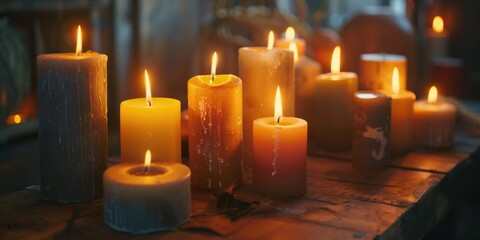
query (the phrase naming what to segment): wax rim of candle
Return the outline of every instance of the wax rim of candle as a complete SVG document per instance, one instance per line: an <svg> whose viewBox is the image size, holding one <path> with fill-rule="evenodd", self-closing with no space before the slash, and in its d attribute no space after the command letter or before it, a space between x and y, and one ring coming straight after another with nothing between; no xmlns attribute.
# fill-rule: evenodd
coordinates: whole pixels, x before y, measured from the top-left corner
<svg viewBox="0 0 480 240"><path fill-rule="evenodd" d="M373 101L377 99L384 99L388 98L388 99L392 98L390 96L379 91L358 91L354 93L355 98L360 99L365 101L369 101L369 100Z"/></svg>
<svg viewBox="0 0 480 240"><path fill-rule="evenodd" d="M106 176L117 179L119 183L132 185L139 186L150 186L152 183L152 181L157 182L160 180L166 182L170 184L181 181L186 178L189 178L191 174L190 169L186 166L182 164L178 163L152 163L149 169L154 169L159 166L160 166L166 169L165 173L160 175L146 176L141 177L130 174L131 171L135 172L139 172L144 170L144 163L121 163L113 166L107 169L104 173L104 177Z"/></svg>
<svg viewBox="0 0 480 240"><path fill-rule="evenodd" d="M267 47L243 47L239 49L239 53L241 51L245 51L261 53L266 52L283 52L287 53L292 54L292 58L293 56L293 52L287 49L277 48L273 47L275 48L268 50Z"/></svg>
<svg viewBox="0 0 480 240"><path fill-rule="evenodd" d="M238 76L231 74L218 74L220 75L215 75L215 78L213 82L210 82L211 75L198 75L193 78L198 78L200 83L202 83L207 86L214 87L218 87L230 85L236 85L235 83L241 82L241 80Z"/></svg>
<svg viewBox="0 0 480 240"><path fill-rule="evenodd" d="M146 98L138 98L128 99L121 102L121 106L127 107L146 108L163 108L175 106L177 105L180 106L180 101L176 99L170 98L163 98L155 97L151 99L152 103L152 107L145 104Z"/></svg>
<svg viewBox="0 0 480 240"><path fill-rule="evenodd" d="M266 125L268 125L280 128L286 128L295 127L307 124L307 123L304 119L293 117L282 117L280 123L278 123L276 118L274 117L262 117L264 118L259 118L253 121L259 124Z"/></svg>
<svg viewBox="0 0 480 240"><path fill-rule="evenodd" d="M430 103L426 100L419 100L414 102L414 108L421 109L425 111L436 111L442 109L453 109L455 112L456 110L456 106L450 103L439 100L438 100L434 103Z"/></svg>
<svg viewBox="0 0 480 240"><path fill-rule="evenodd" d="M406 61L406 57L403 55L394 54L384 53L367 53L361 55L361 60L364 61L382 61L389 62L402 61Z"/></svg>
<svg viewBox="0 0 480 240"><path fill-rule="evenodd" d="M328 73L323 73L317 76L316 75L316 80L322 81L329 80L337 81L348 80L353 78L357 78L357 74L353 72L344 72L334 73L330 72ZM335 79L331 79L335 77L337 78Z"/></svg>
<svg viewBox="0 0 480 240"><path fill-rule="evenodd" d="M131 175L143 177L144 176L154 176L166 174L168 171L168 169L164 166L155 165L151 165L149 168L149 169L146 173L145 168L145 166L140 166L129 169L128 173Z"/></svg>
<svg viewBox="0 0 480 240"><path fill-rule="evenodd" d="M88 59L97 58L99 57L108 59L107 55L100 53L99 53L92 51L89 51L85 52L81 52L83 53L77 56L76 53L56 53L42 54L37 57L37 59L50 60L55 60L60 58L61 59L67 61L75 61Z"/></svg>

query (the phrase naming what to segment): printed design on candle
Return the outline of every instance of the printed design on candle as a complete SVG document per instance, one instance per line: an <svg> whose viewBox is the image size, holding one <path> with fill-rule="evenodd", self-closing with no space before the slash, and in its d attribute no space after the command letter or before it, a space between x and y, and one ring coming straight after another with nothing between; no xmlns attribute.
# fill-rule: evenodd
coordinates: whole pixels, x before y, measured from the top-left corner
<svg viewBox="0 0 480 240"><path fill-rule="evenodd" d="M386 137L382 128L373 128L367 125L366 130L363 134L363 137L372 139L380 144L378 150L373 149L371 153L373 158L379 161L385 156L386 149L388 142Z"/></svg>

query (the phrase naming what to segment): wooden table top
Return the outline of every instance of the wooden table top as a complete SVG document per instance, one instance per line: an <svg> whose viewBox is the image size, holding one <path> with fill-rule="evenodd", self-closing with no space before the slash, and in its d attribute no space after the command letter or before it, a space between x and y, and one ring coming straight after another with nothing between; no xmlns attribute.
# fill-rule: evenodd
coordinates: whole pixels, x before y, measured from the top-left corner
<svg viewBox="0 0 480 240"><path fill-rule="evenodd" d="M0 239L39 239L55 237L64 237L78 239L212 239L220 238L249 239L371 239L377 237L384 239L402 238L415 239L423 237L443 218L454 203L456 197L464 188L469 178L480 174L480 139L457 133L455 148L449 150L437 151L421 149L416 149L404 156L393 158L387 169L381 171L363 172L353 169L349 154L334 154L319 151L310 155L307 165L307 193L299 198L287 200L274 200L257 196L248 181L234 193L237 198L259 202L249 213L236 220L232 221L216 208L216 196L211 192L192 189L192 218L177 231L134 236L112 230L103 223L103 208L101 199L95 201L77 204L59 204L42 200L38 189L34 187L0 196Z"/></svg>

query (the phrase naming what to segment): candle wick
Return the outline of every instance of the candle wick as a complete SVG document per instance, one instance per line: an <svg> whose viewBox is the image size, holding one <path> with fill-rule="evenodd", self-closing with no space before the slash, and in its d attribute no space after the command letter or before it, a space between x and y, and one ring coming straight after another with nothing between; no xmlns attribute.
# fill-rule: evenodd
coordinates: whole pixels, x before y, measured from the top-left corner
<svg viewBox="0 0 480 240"><path fill-rule="evenodd" d="M278 117L277 120L277 124L279 124L281 119L281 117Z"/></svg>
<svg viewBox="0 0 480 240"><path fill-rule="evenodd" d="M150 167L149 166L145 166L144 171L144 173L148 173L150 169Z"/></svg>
<svg viewBox="0 0 480 240"><path fill-rule="evenodd" d="M152 106L151 100L147 100L147 102L148 106Z"/></svg>
<svg viewBox="0 0 480 240"><path fill-rule="evenodd" d="M210 79L210 83L213 83L214 82L215 74L212 74Z"/></svg>

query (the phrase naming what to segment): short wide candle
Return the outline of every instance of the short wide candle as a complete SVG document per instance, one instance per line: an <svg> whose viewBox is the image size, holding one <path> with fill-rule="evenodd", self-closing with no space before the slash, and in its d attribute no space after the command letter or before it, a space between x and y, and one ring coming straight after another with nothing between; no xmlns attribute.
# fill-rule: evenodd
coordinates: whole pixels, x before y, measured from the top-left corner
<svg viewBox="0 0 480 240"><path fill-rule="evenodd" d="M191 214L190 170L184 165L177 163L168 163L152 164L149 169L149 173L144 173L144 165L136 163L122 163L111 167L105 171L103 179L104 183L104 220L107 225L116 230L122 231L134 234L141 234L165 230L172 230L188 220Z"/></svg>
<svg viewBox="0 0 480 240"><path fill-rule="evenodd" d="M192 185L198 187L205 189L213 189L226 188L234 184L240 184L242 181L242 142L243 138L242 121L242 83L241 79L233 75L215 75L202 75L192 77L188 82L189 146L189 161L192 172Z"/></svg>
<svg viewBox="0 0 480 240"><path fill-rule="evenodd" d="M306 189L307 127L307 122L303 119L291 117L280 117L276 116L256 119L253 124L253 145L254 149L253 176L253 183L256 190L261 194L265 196L277 198L286 198L298 196L304 194Z"/></svg>
<svg viewBox="0 0 480 240"><path fill-rule="evenodd" d="M78 53L40 54L37 59L39 110L39 151L41 174L41 184L42 194L45 199L65 203L78 202L92 200L101 197L102 191L101 179L108 157L107 128L107 55L89 51L83 54L80 48Z"/></svg>

